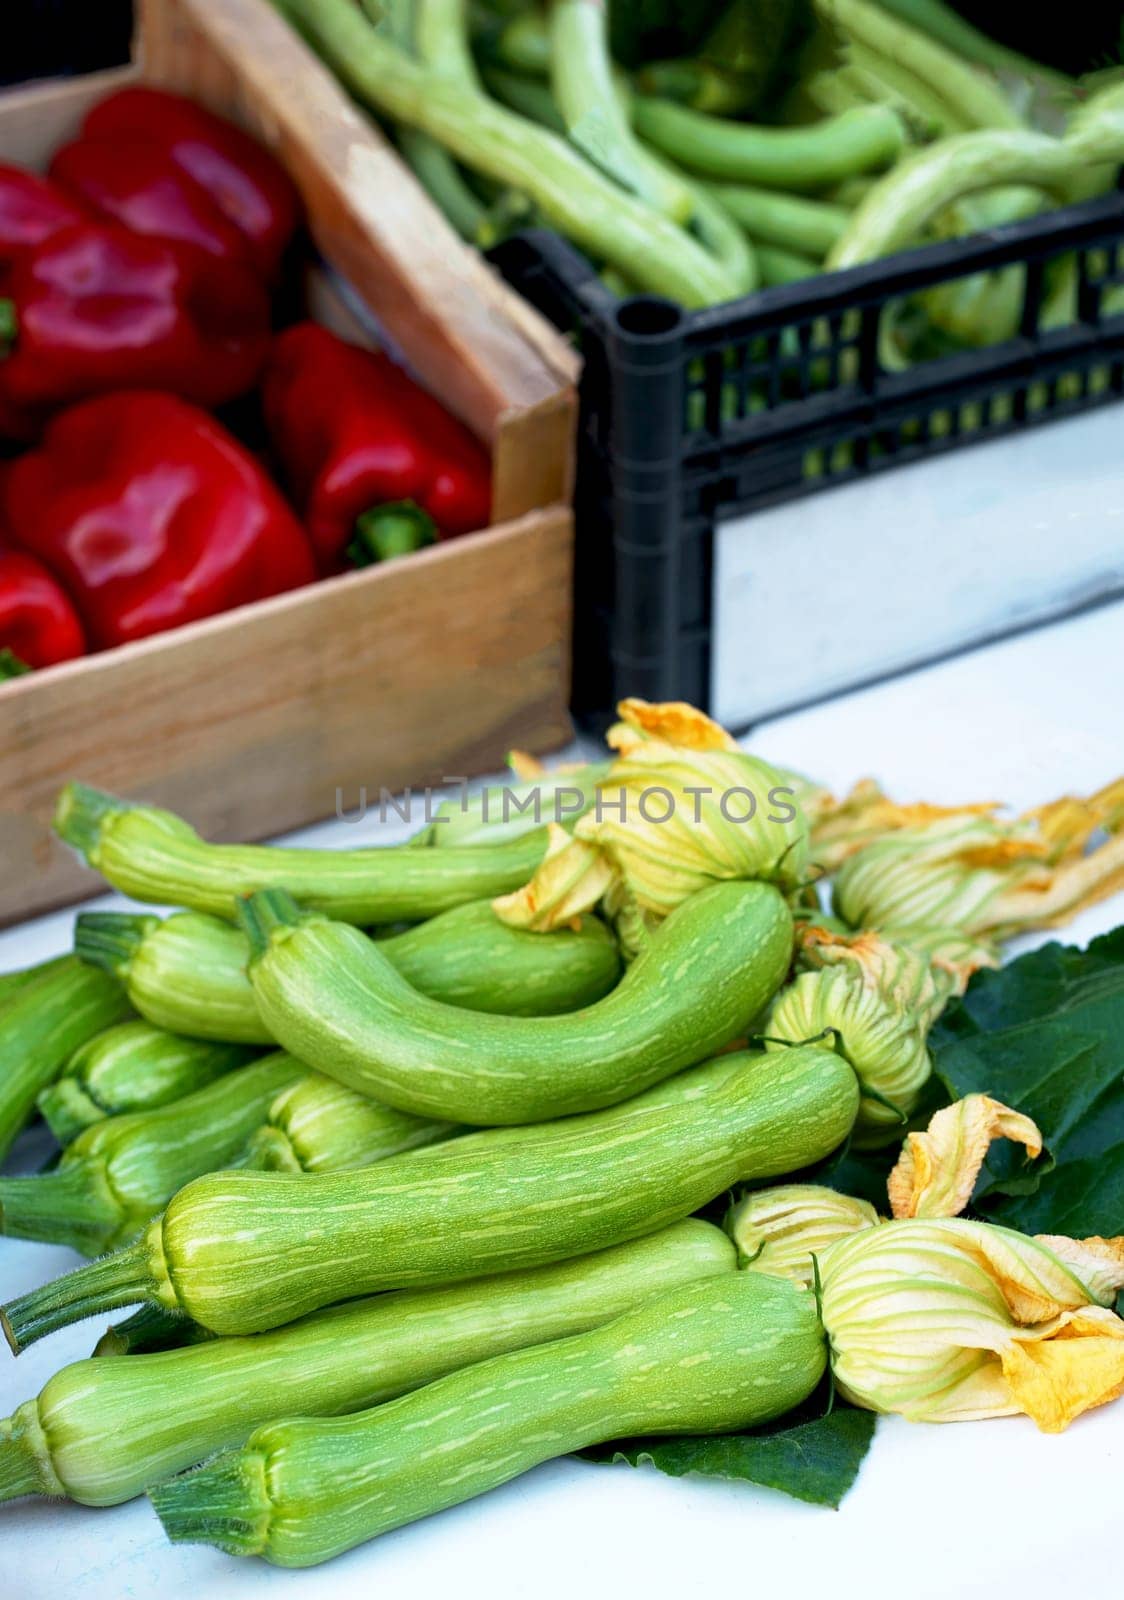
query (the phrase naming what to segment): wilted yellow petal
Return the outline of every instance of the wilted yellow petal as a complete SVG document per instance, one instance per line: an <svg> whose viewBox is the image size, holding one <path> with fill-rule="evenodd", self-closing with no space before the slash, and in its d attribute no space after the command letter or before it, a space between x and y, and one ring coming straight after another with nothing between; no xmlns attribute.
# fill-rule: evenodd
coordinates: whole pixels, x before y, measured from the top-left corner
<svg viewBox="0 0 1124 1600"><path fill-rule="evenodd" d="M1041 1154L1042 1140L1035 1122L985 1095L973 1094L935 1113L925 1132L909 1133L887 1184L893 1217L956 1217L967 1205L991 1143L1001 1137L1023 1144L1032 1159Z"/></svg>
<svg viewBox="0 0 1124 1600"><path fill-rule="evenodd" d="M617 709L621 722L611 727L606 737L610 747L627 754L638 743L652 738L683 749L706 750L738 750L738 742L717 723L696 708L684 702L651 703L638 698L628 698L619 702Z"/></svg>
<svg viewBox="0 0 1124 1600"><path fill-rule="evenodd" d="M835 1241L862 1229L877 1226L880 1220L874 1207L866 1202L818 1185L790 1184L749 1192L730 1209L724 1224L749 1269L807 1284L813 1282L813 1257Z"/></svg>
<svg viewBox="0 0 1124 1600"><path fill-rule="evenodd" d="M1000 1351L1003 1376L1017 1407L1033 1419L1043 1432L1062 1432L1079 1414L1124 1395L1124 1323L1112 1312L1096 1306L1085 1310L1066 1313L1048 1335L1033 1339L1017 1338Z"/></svg>
<svg viewBox="0 0 1124 1600"><path fill-rule="evenodd" d="M545 775L548 769L538 757L520 750L510 750L507 757L507 765L515 777L521 782L530 782Z"/></svg>
<svg viewBox="0 0 1124 1600"><path fill-rule="evenodd" d="M1124 1237L1105 1238L1098 1236L1077 1240L1063 1236L1037 1235L1038 1242L1046 1246L1089 1288L1093 1298L1107 1305L1124 1286Z"/></svg>
<svg viewBox="0 0 1124 1600"><path fill-rule="evenodd" d="M603 896L613 880L613 869L596 845L568 834L560 825L548 824L549 838L545 856L530 881L521 889L493 901L493 909L500 920L513 927L544 933L571 924L583 913L592 909Z"/></svg>
<svg viewBox="0 0 1124 1600"><path fill-rule="evenodd" d="M804 802L812 827L812 859L828 873L834 872L844 861L867 845L891 833L905 829L923 829L932 822L951 817L970 817L986 815L998 809L993 802L960 806L943 806L922 802L899 804L887 796L875 780L868 778L858 781L841 801L836 801L825 791L820 791L813 802Z"/></svg>

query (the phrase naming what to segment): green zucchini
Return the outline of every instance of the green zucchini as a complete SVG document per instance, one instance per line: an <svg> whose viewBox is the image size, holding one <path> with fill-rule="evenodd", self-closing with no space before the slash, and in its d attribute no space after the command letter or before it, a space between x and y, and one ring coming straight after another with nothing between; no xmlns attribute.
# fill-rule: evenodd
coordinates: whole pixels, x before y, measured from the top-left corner
<svg viewBox="0 0 1124 1600"><path fill-rule="evenodd" d="M258 1332L342 1299L402 1287L418 1287L544 1264L643 1236L691 1214L738 1182L789 1174L825 1157L849 1135L860 1096L854 1072L836 1053L809 1046L771 1053L731 1055L700 1067L705 1092L682 1090L669 1101L666 1085L650 1092L652 1098L539 1128L479 1132L451 1145L413 1152L356 1172L318 1175L230 1171L203 1176L180 1191L135 1244L12 1301L0 1316L13 1350L83 1317L141 1302L156 1303L220 1334Z"/></svg>
<svg viewBox="0 0 1124 1600"><path fill-rule="evenodd" d="M59 1143L66 1146L87 1127L107 1117L137 1111L158 1109L203 1087L225 1073L248 1063L254 1053L243 1046L182 1038L142 1020L131 1020L106 1030L76 1051L55 1083L38 1095L38 1108Z"/></svg>
<svg viewBox="0 0 1124 1600"><path fill-rule="evenodd" d="M307 1070L281 1052L226 1074L200 1090L163 1108L103 1119L76 1137L53 1170L28 1177L0 1177L0 1231L9 1236L67 1245L91 1256L131 1240L186 1182L238 1159L275 1097Z"/></svg>
<svg viewBox="0 0 1124 1600"><path fill-rule="evenodd" d="M691 1218L652 1236L571 1261L462 1285L384 1295L322 1311L275 1331L243 1339L215 1339L178 1349L115 1360L80 1360L51 1377L40 1394L0 1424L0 1501L20 1493L62 1494L90 1506L120 1503L164 1477L244 1439L254 1427L279 1415L331 1416L374 1405L494 1354L570 1335L607 1322L652 1295L684 1283L734 1274L737 1254L729 1240L712 1225Z"/></svg>
<svg viewBox="0 0 1124 1600"><path fill-rule="evenodd" d="M249 971L262 1017L277 1040L308 1064L391 1106L440 1119L489 1126L545 1120L621 1101L740 1037L782 982L792 953L792 918L779 891L764 883L737 881L715 885L693 896L666 919L615 990L595 1005L567 1016L528 1019L467 1013L423 997L398 974L377 945L344 923L301 913L287 895L266 891L239 907L253 950Z"/></svg>
<svg viewBox="0 0 1124 1600"><path fill-rule="evenodd" d="M328 1559L368 1539L474 1497L554 1457L621 1436L728 1432L758 1426L791 1410L811 1395L826 1367L826 1342L813 1296L782 1279L735 1272L665 1291L598 1329L505 1354L455 1372L387 1405L337 1419L288 1419L259 1426L243 1446L149 1492L170 1539L211 1543L233 1554L257 1554L280 1566L306 1567Z"/></svg>
<svg viewBox="0 0 1124 1600"><path fill-rule="evenodd" d="M378 950L416 989L451 1006L520 1016L551 1015L584 1007L608 993L618 980L622 964L614 936L595 916L582 917L579 928L540 934L508 927L495 916L486 900L455 908L409 930L379 939ZM189 1037L262 1044L273 1042L260 1013L246 969L250 951L245 934L219 917L185 911L168 917L115 913L83 913L76 919L75 948L82 959L114 973L127 989L134 1006L151 1024Z"/></svg>
<svg viewBox="0 0 1124 1600"><path fill-rule="evenodd" d="M279 1095L270 1107L265 1121L249 1141L241 1165L266 1171L315 1172L355 1170L410 1150L440 1142L462 1132L461 1126L401 1112L360 1095L320 1073L310 1072Z"/></svg>
<svg viewBox="0 0 1124 1600"><path fill-rule="evenodd" d="M18 987L0 1006L0 1161L33 1113L38 1096L58 1075L74 1052L92 1037L132 1014L122 987L107 974L90 969L72 955L50 964Z"/></svg>
<svg viewBox="0 0 1124 1600"><path fill-rule="evenodd" d="M230 918L238 896L266 887L286 888L303 904L358 925L421 921L465 903L511 892L525 884L540 863L548 840L545 827L501 842L441 849L377 847L344 851L260 845L207 844L184 820L160 808L132 805L83 784L70 784L62 791L55 814L55 831L115 888L142 902L173 905Z"/></svg>
<svg viewBox="0 0 1124 1600"><path fill-rule="evenodd" d="M442 847L492 844L522 836L547 822L569 827L594 804L598 785L606 781L613 765L609 760L567 770L551 770L519 783L487 786L476 792L443 802L435 811L433 823L411 842Z"/></svg>
<svg viewBox="0 0 1124 1600"><path fill-rule="evenodd" d="M46 962L26 968L0 973L0 1007L26 985L49 972L57 970L68 959L65 955Z"/></svg>

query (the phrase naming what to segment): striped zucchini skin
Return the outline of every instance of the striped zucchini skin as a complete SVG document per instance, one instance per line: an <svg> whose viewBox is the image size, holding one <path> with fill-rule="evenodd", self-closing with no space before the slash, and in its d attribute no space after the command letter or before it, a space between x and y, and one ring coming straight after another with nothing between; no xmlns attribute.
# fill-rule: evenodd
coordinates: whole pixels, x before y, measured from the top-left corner
<svg viewBox="0 0 1124 1600"><path fill-rule="evenodd" d="M181 1037L142 1020L131 1020L104 1031L75 1053L56 1082L39 1096L38 1108L61 1145L70 1144L85 1128L109 1116L159 1108L196 1091L227 1072L252 1060L253 1051L248 1047Z"/></svg>
<svg viewBox="0 0 1124 1600"><path fill-rule="evenodd" d="M595 917L583 917L580 929L537 934L508 927L492 913L490 902L478 901L444 913L408 931L377 941L379 952L417 989L442 1003L479 1011L524 1016L561 1014L595 1002L610 991L619 979L622 959L610 930ZM113 913L85 913L78 918L78 947L86 959L108 965L127 987L133 1005L148 1022L167 1031L197 1039L267 1045L273 1042L246 972L250 949L244 933L221 918L185 911L166 918Z"/></svg>
<svg viewBox="0 0 1124 1600"><path fill-rule="evenodd" d="M119 1258L116 1305L147 1298L181 1311L216 1334L257 1332L345 1298L396 1288L448 1282L557 1261L642 1236L689 1215L739 1181L790 1173L826 1156L848 1136L858 1105L858 1084L850 1067L833 1052L805 1046L776 1054L725 1057L732 1069L712 1083L708 1093L638 1109L626 1106L520 1132L483 1133L351 1173L313 1175L238 1171L214 1172L186 1186L147 1230L132 1259ZM83 1272L105 1277L107 1263L96 1263L32 1296L65 1297L79 1316L102 1307L72 1298Z"/></svg>
<svg viewBox="0 0 1124 1600"><path fill-rule="evenodd" d="M545 827L500 843L439 849L379 847L351 850L206 843L184 820L160 808L130 805L82 784L70 784L61 792L54 827L115 888L141 902L179 906L232 919L238 897L270 886L287 890L303 904L355 925L421 921L470 901L502 895L524 885L539 864L548 841Z"/></svg>
<svg viewBox="0 0 1124 1600"><path fill-rule="evenodd" d="M97 1122L78 1136L52 1171L25 1177L0 1177L0 1230L7 1235L66 1245L93 1256L131 1240L187 1181L237 1159L277 1095L307 1072L301 1065L281 1051L228 1073L193 1094L157 1110L127 1114Z"/></svg>
<svg viewBox="0 0 1124 1600"><path fill-rule="evenodd" d="M73 1053L95 1035L132 1014L122 987L110 975L86 967L73 956L48 964L39 975L19 985L0 1007L0 1161L33 1112L38 1095L55 1079Z"/></svg>
<svg viewBox="0 0 1124 1600"><path fill-rule="evenodd" d="M0 1005L2 1005L24 986L51 971L57 970L69 959L66 955L35 966L0 973Z"/></svg>
<svg viewBox="0 0 1124 1600"><path fill-rule="evenodd" d="M409 984L432 999L472 1011L518 1017L549 1016L571 1012L598 1001L614 988L621 976L622 964L616 940L606 925L594 916L581 917L579 927L543 934L510 927L496 918L489 901L478 901L447 912L405 932L377 941L377 947Z"/></svg>
<svg viewBox="0 0 1124 1600"><path fill-rule="evenodd" d="M320 1073L311 1071L278 1096L269 1109L266 1120L250 1139L241 1165L259 1170L318 1173L357 1170L393 1156L446 1140L462 1131L457 1124L438 1122L396 1110L362 1096Z"/></svg>
<svg viewBox="0 0 1124 1600"><path fill-rule="evenodd" d="M562 1017L525 1019L467 1013L424 997L403 980L372 942L345 925L289 912L270 895L251 898L241 912L256 950L249 969L262 1016L278 1041L301 1059L362 1093L414 1113L481 1127L535 1122L615 1104L721 1048L743 1033L784 979L792 951L792 918L778 890L760 882L729 882L701 891L670 915L618 986L598 1004Z"/></svg>
<svg viewBox="0 0 1124 1600"><path fill-rule="evenodd" d="M750 1273L736 1273L669 1290L596 1330L506 1354L458 1371L389 1404L339 1419L274 1421L256 1429L242 1448L150 1491L156 1510L173 1541L208 1542L234 1554L259 1554L278 1566L303 1567L317 1564L374 1537L481 1494L547 1460L619 1436L740 1431L780 1416L809 1397L826 1367L826 1344L812 1295L783 1280Z"/></svg>
<svg viewBox="0 0 1124 1600"><path fill-rule="evenodd" d="M509 1350L571 1335L606 1322L669 1287L735 1272L736 1250L720 1229L692 1218L649 1237L572 1261L461 1285L391 1294L332 1308L269 1333L245 1339L214 1339L179 1349L116 1360L90 1359L67 1366L0 1428L0 1482L31 1484L21 1492L64 1494L87 1505L109 1505L131 1498L162 1478L243 1440L254 1427L277 1416L332 1416L381 1403L459 1368Z"/></svg>

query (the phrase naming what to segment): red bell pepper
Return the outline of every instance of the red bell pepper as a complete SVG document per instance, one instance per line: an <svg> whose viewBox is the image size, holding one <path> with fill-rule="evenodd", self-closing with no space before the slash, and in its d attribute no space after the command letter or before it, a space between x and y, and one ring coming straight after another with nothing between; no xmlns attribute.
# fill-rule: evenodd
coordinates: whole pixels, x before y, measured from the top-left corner
<svg viewBox="0 0 1124 1600"><path fill-rule="evenodd" d="M89 218L89 210L81 201L47 179L17 167L0 165L0 294L4 293L4 282L14 262L31 249L62 229Z"/></svg>
<svg viewBox="0 0 1124 1600"><path fill-rule="evenodd" d="M35 559L19 551L0 549L0 681L23 670L45 667L79 656L85 652L85 638L81 623L72 603L51 573Z"/></svg>
<svg viewBox="0 0 1124 1600"><path fill-rule="evenodd" d="M79 139L58 149L48 169L53 181L80 197L97 213L122 224L135 233L196 245L214 256L255 266L249 239L222 211L209 194L161 148L124 138Z"/></svg>
<svg viewBox="0 0 1124 1600"><path fill-rule="evenodd" d="M254 458L212 417L179 399L159 392L124 391L88 400L53 419L40 446L13 461L0 481L0 521L16 545L39 558L71 593L94 649L119 645L297 587L314 579L314 565L305 535L283 498Z"/></svg>
<svg viewBox="0 0 1124 1600"><path fill-rule="evenodd" d="M362 520L367 545L377 552L381 541L376 514L382 507L400 530L404 501L427 515L440 538L449 538L486 526L490 516L491 476L488 456L472 434L385 356L351 345L317 324L304 323L285 331L274 343L262 382L264 414L273 449L323 570L338 571Z"/></svg>
<svg viewBox="0 0 1124 1600"><path fill-rule="evenodd" d="M140 86L123 89L101 102L87 115L82 133L92 139L123 139L160 148L205 191L249 240L260 271L272 278L300 217L300 205L296 189L280 164L256 141L240 129L186 98Z"/></svg>
<svg viewBox="0 0 1124 1600"><path fill-rule="evenodd" d="M266 288L251 266L213 259L194 247L138 236L115 224L89 223L65 228L22 255L9 274L6 297L0 301L0 422L15 437L31 437L31 425L64 405L89 395L129 386L166 389L207 406L219 405L247 391L255 383L268 349L270 310Z"/></svg>

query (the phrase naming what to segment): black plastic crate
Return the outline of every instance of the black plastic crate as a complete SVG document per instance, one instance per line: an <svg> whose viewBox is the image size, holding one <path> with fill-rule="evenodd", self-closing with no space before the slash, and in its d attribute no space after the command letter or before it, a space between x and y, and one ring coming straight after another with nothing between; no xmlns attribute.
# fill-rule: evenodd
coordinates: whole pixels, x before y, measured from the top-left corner
<svg viewBox="0 0 1124 1600"><path fill-rule="evenodd" d="M1124 397L1124 312L1109 313L1106 291L1124 288L1124 192L1118 192L977 236L928 246L854 269L765 290L715 308L691 312L656 296L617 300L579 253L554 233L535 231L508 240L492 256L510 281L556 325L572 333L583 355L577 501L575 710L596 719L623 693L710 706L714 535L719 520ZM1023 310L1016 338L891 371L880 359L880 331L889 309L920 290L1011 265L1025 268ZM1046 268L1062 256L1073 256L1078 274L1076 320L1055 329L1041 326Z"/></svg>

